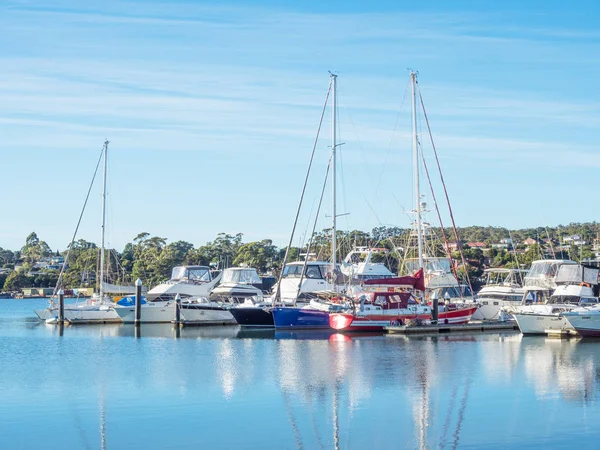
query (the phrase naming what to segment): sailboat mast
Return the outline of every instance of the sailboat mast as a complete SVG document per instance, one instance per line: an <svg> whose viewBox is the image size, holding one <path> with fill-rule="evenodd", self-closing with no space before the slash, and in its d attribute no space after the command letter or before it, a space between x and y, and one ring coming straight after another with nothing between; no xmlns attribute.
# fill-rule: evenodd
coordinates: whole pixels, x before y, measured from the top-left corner
<svg viewBox="0 0 600 450"><path fill-rule="evenodd" d="M106 195L107 173L107 154L109 141L107 139L104 144L104 156L103 179L102 207L102 216L101 239L100 267L100 286L99 291L101 301L103 298L104 293L103 286L104 277L105 251L105 230L106 208Z"/></svg>
<svg viewBox="0 0 600 450"><path fill-rule="evenodd" d="M336 119L337 97L336 87L337 75L333 74L330 74L332 83L332 125L331 129L332 153L332 257L333 271L335 272L337 260L336 256L337 252L336 239L337 235L336 218Z"/></svg>
<svg viewBox="0 0 600 450"><path fill-rule="evenodd" d="M419 160L417 134L417 120L416 116L417 112L416 107L416 77L417 75L415 71L410 71L412 94L412 123L413 145L413 167L414 183L416 216L417 232L419 267L424 268L423 255L423 244L421 208L420 190L419 171Z"/></svg>

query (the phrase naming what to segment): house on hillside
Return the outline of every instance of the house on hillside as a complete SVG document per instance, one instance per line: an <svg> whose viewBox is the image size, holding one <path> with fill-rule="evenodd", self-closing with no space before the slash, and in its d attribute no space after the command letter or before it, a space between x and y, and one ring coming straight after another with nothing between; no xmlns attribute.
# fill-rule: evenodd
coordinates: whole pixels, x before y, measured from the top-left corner
<svg viewBox="0 0 600 450"><path fill-rule="evenodd" d="M444 249L448 252L452 252L457 250L458 249L458 245L456 241L451 241L446 244L445 242L443 245Z"/></svg>
<svg viewBox="0 0 600 450"><path fill-rule="evenodd" d="M482 250L487 249L487 245L485 243L477 241L473 241L475 242L468 242L467 245L470 248L477 248Z"/></svg>
<svg viewBox="0 0 600 450"><path fill-rule="evenodd" d="M584 241L580 235L577 234L566 236L565 235L562 239L563 245L570 245L581 246L586 245L586 242Z"/></svg>
<svg viewBox="0 0 600 450"><path fill-rule="evenodd" d="M528 247L532 246L532 245L540 243L537 241L539 240L529 237L523 241L523 244Z"/></svg>

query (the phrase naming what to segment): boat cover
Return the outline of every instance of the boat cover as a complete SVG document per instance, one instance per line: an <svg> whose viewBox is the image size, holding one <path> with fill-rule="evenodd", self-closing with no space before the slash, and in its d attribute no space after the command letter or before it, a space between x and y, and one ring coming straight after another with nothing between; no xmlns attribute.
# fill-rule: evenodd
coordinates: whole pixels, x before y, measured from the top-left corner
<svg viewBox="0 0 600 450"><path fill-rule="evenodd" d="M423 269L419 269L415 274L411 276L407 276L390 278L386 278L365 280L364 283L366 285L378 285L401 286L411 287L420 291L425 291L425 282L423 273Z"/></svg>
<svg viewBox="0 0 600 450"><path fill-rule="evenodd" d="M599 269L587 267L580 265L561 265L555 278L555 283L586 283L594 285L598 284L598 277Z"/></svg>

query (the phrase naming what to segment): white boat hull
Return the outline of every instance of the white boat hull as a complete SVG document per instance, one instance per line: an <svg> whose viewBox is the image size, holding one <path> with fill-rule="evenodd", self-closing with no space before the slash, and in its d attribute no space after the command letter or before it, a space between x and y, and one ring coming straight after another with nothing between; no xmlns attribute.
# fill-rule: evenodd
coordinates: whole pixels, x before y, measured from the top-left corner
<svg viewBox="0 0 600 450"><path fill-rule="evenodd" d="M513 315L520 329L523 334L547 334L545 330L552 330L573 329L570 323L563 317L552 314L518 314L513 314Z"/></svg>
<svg viewBox="0 0 600 450"><path fill-rule="evenodd" d="M235 320L229 311L217 308L186 308L182 305L180 317L183 323L194 324L204 324L208 325L215 324L236 324ZM140 323L169 323L175 320L175 304L171 303L164 305L152 305L151 303L141 306L141 314ZM135 323L135 307L118 307L114 309L125 323Z"/></svg>
<svg viewBox="0 0 600 450"><path fill-rule="evenodd" d="M474 320L503 320L508 317L506 313L503 310L508 308L509 310L516 303L507 301L488 299L483 300L478 300L476 303L480 305L477 311L472 318Z"/></svg>
<svg viewBox="0 0 600 450"><path fill-rule="evenodd" d="M122 320L112 307L84 306L68 308L66 305L64 311L65 320L66 320L72 323L89 324L98 323L121 323ZM58 316L58 308L46 308L46 309L34 311L40 320L45 321L51 318Z"/></svg>
<svg viewBox="0 0 600 450"><path fill-rule="evenodd" d="M580 312L569 313L564 317L570 325L583 337L600 337L600 315L596 312L593 313L589 312Z"/></svg>

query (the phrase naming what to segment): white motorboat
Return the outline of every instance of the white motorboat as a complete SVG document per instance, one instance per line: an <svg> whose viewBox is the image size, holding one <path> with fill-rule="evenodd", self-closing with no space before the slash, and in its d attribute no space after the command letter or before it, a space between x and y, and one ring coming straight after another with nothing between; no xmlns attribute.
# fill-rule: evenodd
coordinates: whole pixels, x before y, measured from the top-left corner
<svg viewBox="0 0 600 450"><path fill-rule="evenodd" d="M564 313L580 307L587 307L598 305L598 298L594 294L592 286L598 284L598 269L593 269L574 264L560 266L554 282L559 283L549 300L543 304L536 304L532 303L519 306L512 314L523 334L546 334L548 330L573 329L572 325L565 317Z"/></svg>
<svg viewBox="0 0 600 450"><path fill-rule="evenodd" d="M181 299L209 297L210 293L221 279L222 273L213 278L210 267L197 265L189 266L177 266L173 268L171 278L167 281L156 286L149 290L146 297L149 303L157 301L173 301L178 293Z"/></svg>
<svg viewBox="0 0 600 450"><path fill-rule="evenodd" d="M379 279L390 278L396 276L381 262L373 262L373 257L377 255L383 255L388 253L388 249L384 248L362 247L355 247L346 257L340 267L341 272L346 276L352 279L356 279L362 281L369 279Z"/></svg>
<svg viewBox="0 0 600 450"><path fill-rule="evenodd" d="M262 281L257 272L256 269L247 267L231 267L223 270L219 284L213 289L210 295L210 299L222 301L230 299L237 303L244 302L246 298L252 298L257 302L263 301Z"/></svg>
<svg viewBox="0 0 600 450"><path fill-rule="evenodd" d="M523 278L528 271L518 269L494 268L484 270L485 280L485 284L477 294L476 302L480 305L477 311L472 318L478 320L500 320L505 319L507 315L501 309L515 305L520 304L523 298L524 290L522 286L523 282Z"/></svg>
<svg viewBox="0 0 600 450"><path fill-rule="evenodd" d="M297 302L308 302L318 293L335 291L335 280L340 272L339 269L332 273L332 263L325 261L298 261L286 264L281 277L280 298L280 302L284 304L291 305ZM306 269L303 276L302 273L306 264ZM277 286L275 286L273 291L277 291Z"/></svg>

